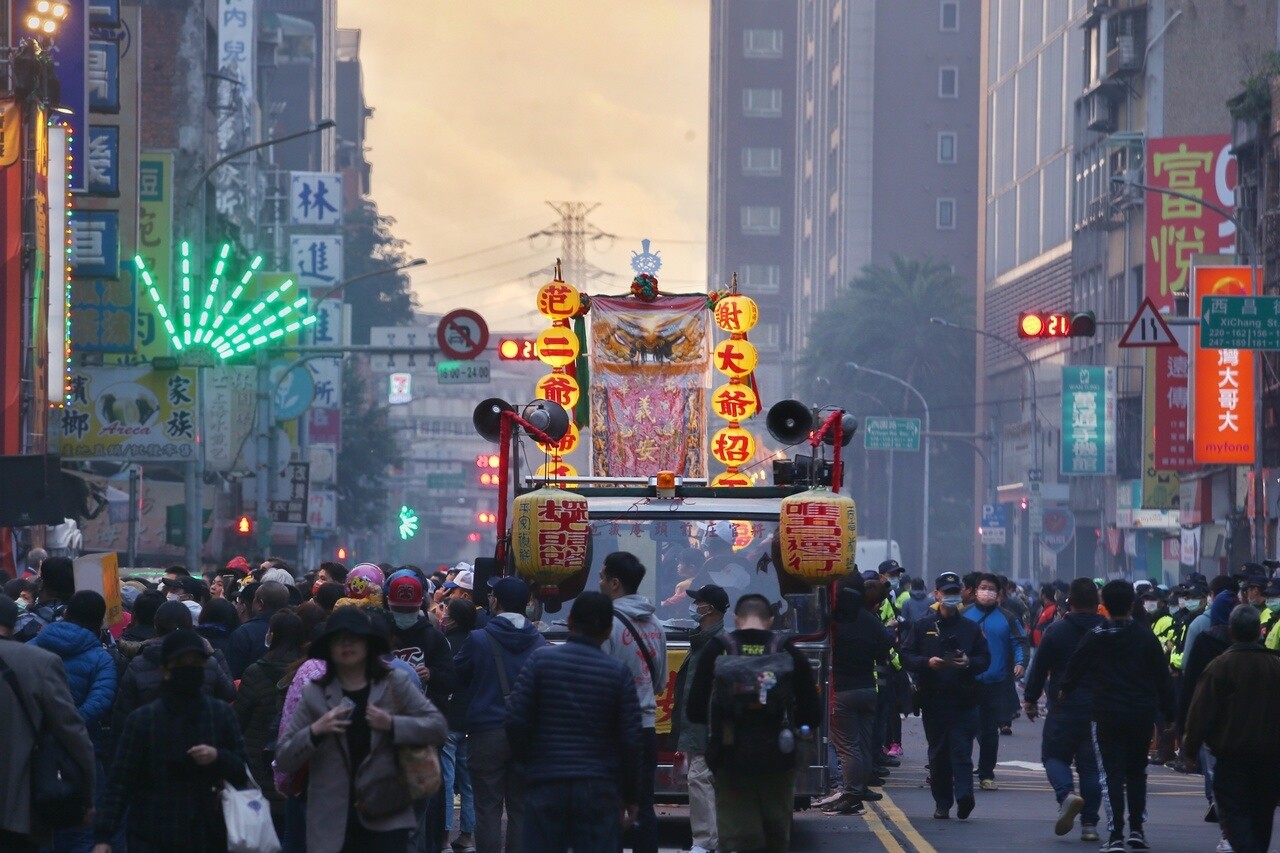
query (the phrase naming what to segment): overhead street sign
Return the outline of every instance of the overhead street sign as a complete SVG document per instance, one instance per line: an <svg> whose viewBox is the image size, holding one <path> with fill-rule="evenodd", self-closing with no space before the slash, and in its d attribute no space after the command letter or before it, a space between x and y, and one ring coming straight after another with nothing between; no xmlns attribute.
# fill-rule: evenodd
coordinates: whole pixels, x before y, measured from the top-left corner
<svg viewBox="0 0 1280 853"><path fill-rule="evenodd" d="M484 350L488 343L489 331L486 322L477 312L467 309L460 309L450 312L442 318L437 328L437 341L444 354L453 359L465 360L474 358Z"/></svg>
<svg viewBox="0 0 1280 853"><path fill-rule="evenodd" d="M1124 332L1118 344L1121 347L1154 347L1177 346L1178 343L1169 326L1157 310L1153 301L1148 297L1144 301Z"/></svg>
<svg viewBox="0 0 1280 853"><path fill-rule="evenodd" d="M868 417L864 419L864 450L916 451L920 450L921 420L917 418Z"/></svg>
<svg viewBox="0 0 1280 853"><path fill-rule="evenodd" d="M1216 296L1210 295L1201 298L1200 337L1200 348L1211 349L1280 350L1280 296Z"/></svg>

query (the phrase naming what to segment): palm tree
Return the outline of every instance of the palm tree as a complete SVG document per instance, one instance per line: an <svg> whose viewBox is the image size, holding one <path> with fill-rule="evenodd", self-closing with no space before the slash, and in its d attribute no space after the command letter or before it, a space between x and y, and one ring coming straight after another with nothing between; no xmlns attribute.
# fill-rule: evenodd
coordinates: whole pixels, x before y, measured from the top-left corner
<svg viewBox="0 0 1280 853"><path fill-rule="evenodd" d="M968 336L946 334L928 320L936 315L965 324L973 323L975 309L972 286L955 273L948 262L894 255L888 265L870 264L844 288L811 326L808 346L800 360L802 385L807 382L810 401L846 405L852 413L920 417L921 411L917 398L897 383L844 367L848 361L894 375L916 388L930 404L933 431L973 431L974 345ZM967 554L971 547L973 453L959 444L932 442L931 546L934 554ZM907 558L920 554L921 484L923 453L899 453L895 465L894 532ZM885 509L880 498L887 480L850 483L853 495L863 501L868 536L882 537ZM888 453L868 450L871 468L887 467ZM868 410L867 396L881 399L892 408L890 412ZM860 455L862 441L856 439L850 450ZM935 559L930 576L944 569ZM863 468L850 459L852 472Z"/></svg>

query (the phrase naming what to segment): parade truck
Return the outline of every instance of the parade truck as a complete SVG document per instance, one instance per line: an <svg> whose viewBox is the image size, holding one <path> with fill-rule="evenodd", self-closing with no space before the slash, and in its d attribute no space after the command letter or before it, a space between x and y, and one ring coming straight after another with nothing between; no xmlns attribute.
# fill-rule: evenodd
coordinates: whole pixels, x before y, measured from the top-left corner
<svg viewBox="0 0 1280 853"><path fill-rule="evenodd" d="M688 590L715 583L729 594L728 629L732 630L733 606L742 595L760 594L774 606L775 630L787 632L812 665L826 711L817 731L796 730L797 802L802 808L828 791L827 746L831 652L831 604L836 581L855 570L856 510L852 498L839 493L843 479L841 449L853 436L858 423L842 409L782 400L764 411L753 375L759 356L746 337L760 315L755 301L737 292L736 278L724 292L661 295L655 274L662 263L647 241L631 263L637 274L627 295L584 295L557 276L538 290L537 309L552 324L537 337L533 352L551 371L536 382L534 400L523 405L492 397L477 404L472 419L478 434L499 446L495 557L476 560L477 577L516 574L528 581L534 598L529 615L552 642L566 638L568 605L586 588L595 588L605 557L620 550L634 554L648 570L638 592L655 604L667 638L668 680L656 698L659 763L655 785L658 802L686 802L687 790L677 746L683 699L676 683L698 625L690 616ZM713 369L723 375L722 385L710 387ZM591 466L592 476L579 476L577 465ZM711 456L722 472L708 477ZM711 322L726 336L717 344Z"/></svg>

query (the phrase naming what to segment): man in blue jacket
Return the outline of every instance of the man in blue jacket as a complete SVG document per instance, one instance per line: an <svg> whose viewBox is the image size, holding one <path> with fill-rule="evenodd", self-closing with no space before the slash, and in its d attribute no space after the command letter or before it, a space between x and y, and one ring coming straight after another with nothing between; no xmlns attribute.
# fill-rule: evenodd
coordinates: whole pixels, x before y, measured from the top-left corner
<svg viewBox="0 0 1280 853"><path fill-rule="evenodd" d="M641 740L641 716L632 673L626 665L604 653L600 645L611 636L614 604L602 593L585 592L576 599L568 616L569 634L566 643L532 656L521 672L512 691L506 722L507 736L526 763L527 812L523 828L523 848L530 853L574 851L610 851L616 847L621 826L633 823L639 811Z"/></svg>
<svg viewBox="0 0 1280 853"><path fill-rule="evenodd" d="M1058 698L1059 686L1071 657L1083 638L1104 621L1098 613L1098 590L1089 578L1077 578L1071 584L1068 594L1069 613L1062 619L1052 623L1044 630L1026 680L1023 708L1029 721L1038 715L1038 701L1043 693L1049 702L1042 735L1042 763L1059 805L1054 834L1064 835L1070 832L1076 815L1081 815L1081 841L1097 841L1102 792L1091 730L1093 698L1091 685L1085 683L1068 697ZM1071 768L1074 761L1079 778L1079 795L1074 785Z"/></svg>
<svg viewBox="0 0 1280 853"><path fill-rule="evenodd" d="M996 790L998 786L994 779L994 769L997 762L1001 720L1005 715L1004 709L1006 692L1005 681L1022 677L1026 660L1026 638L1021 626L1013 615L999 606L1000 581L995 574L985 573L978 576L973 604L963 611L963 616L976 623L985 636L990 654L990 663L987 669L977 676L978 690L978 735L979 755L977 771L981 790Z"/></svg>
<svg viewBox="0 0 1280 853"><path fill-rule="evenodd" d="M468 767L471 774L475 805L477 851L493 853L504 849L509 853L519 851L525 803L523 771L513 755L505 726L509 695L523 666L535 650L547 644L545 640L523 613L531 595L525 581L512 577L498 579L489 592L493 615L483 628L471 632L455 657L456 691L465 691ZM505 849L502 838L502 817L504 806L508 817Z"/></svg>

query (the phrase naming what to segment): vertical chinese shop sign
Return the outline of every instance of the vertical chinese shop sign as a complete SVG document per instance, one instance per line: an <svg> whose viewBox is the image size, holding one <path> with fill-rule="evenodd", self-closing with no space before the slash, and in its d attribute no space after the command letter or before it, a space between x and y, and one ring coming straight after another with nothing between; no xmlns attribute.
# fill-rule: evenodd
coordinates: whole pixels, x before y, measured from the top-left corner
<svg viewBox="0 0 1280 853"><path fill-rule="evenodd" d="M1219 214L1192 200L1150 191L1146 195L1146 294L1160 311L1172 310L1175 295L1188 293L1192 255L1197 254L1230 254L1234 251L1235 229L1232 223ZM1227 209L1233 208L1236 179L1235 158L1230 155L1231 138L1226 135L1151 138L1147 143L1145 184L1152 187L1174 190Z"/></svg>
<svg viewBox="0 0 1280 853"><path fill-rule="evenodd" d="M1200 333L1197 328L1195 335L1193 426L1194 459L1197 463L1248 464L1255 460L1255 353L1250 350L1208 349L1199 347ZM1204 296L1246 296L1254 294L1254 282L1247 266L1198 267L1193 270L1193 306L1198 308Z"/></svg>

